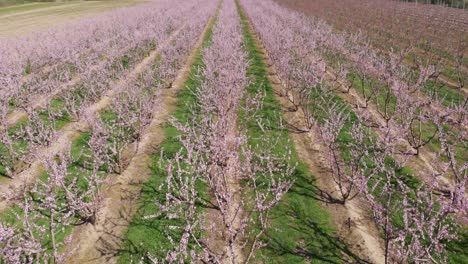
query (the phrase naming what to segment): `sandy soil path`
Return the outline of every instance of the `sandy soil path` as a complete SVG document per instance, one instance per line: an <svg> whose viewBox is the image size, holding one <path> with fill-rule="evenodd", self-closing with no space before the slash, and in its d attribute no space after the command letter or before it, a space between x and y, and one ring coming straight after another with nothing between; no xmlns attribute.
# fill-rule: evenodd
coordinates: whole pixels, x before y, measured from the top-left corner
<svg viewBox="0 0 468 264"><path fill-rule="evenodd" d="M224 225L222 215L220 210L208 208L204 212L204 217L203 217L206 227L211 228L210 231L204 239L211 251L221 258L223 264L233 264L230 260L234 259L238 263L243 263L245 260L245 255L240 245L235 242L231 246L226 241L226 234L229 234L229 229ZM233 230L240 230L242 223L242 218L244 215L242 199L242 188L239 181L236 176L236 171L227 169L226 175L224 175L226 184L226 188L230 195L231 199L226 218L226 222L233 224L230 228ZM226 168L237 168L236 165L232 166L233 163L237 162L236 160L230 159L227 164ZM229 137L233 139L237 136L237 131L235 130L228 131ZM228 146L233 146L233 144L228 144Z"/></svg>

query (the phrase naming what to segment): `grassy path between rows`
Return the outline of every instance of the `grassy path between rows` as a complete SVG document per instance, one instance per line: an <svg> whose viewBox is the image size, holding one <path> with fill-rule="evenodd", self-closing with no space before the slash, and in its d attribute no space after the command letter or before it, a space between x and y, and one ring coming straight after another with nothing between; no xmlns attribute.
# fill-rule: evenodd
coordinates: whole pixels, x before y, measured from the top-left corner
<svg viewBox="0 0 468 264"><path fill-rule="evenodd" d="M346 246L339 243L329 222L329 217L317 202L311 200L308 194L301 194L300 180L310 181L310 175L304 166L300 165L296 170L295 175L298 183L285 198L283 202L273 212L273 226L263 239L271 242L267 247L257 253L256 259L272 263L302 263L311 258L325 262L341 263L343 258L340 250ZM161 156L154 154L151 179L143 185L141 201L141 205L128 230L125 245L120 254L120 263L128 263L132 260L147 259L148 253L161 258L162 249L173 247L167 239L168 234L177 237L177 231L167 229L175 220L167 220L162 218L144 219L144 216L154 214L157 208L154 204L155 200L164 199L164 193L159 192L158 188L164 181L167 173L161 161L171 159L179 150L181 146L177 139L179 132L168 124L165 128L165 142L160 146ZM266 75L266 69L260 54L248 32L244 31L245 45L252 63L248 73L253 82L248 88L248 94L253 95L260 91L265 93L263 108L259 111L263 121L270 120L272 124L279 124L281 112ZM198 54L197 61L193 64L189 80L186 83L185 87L178 95L176 108L173 115L178 121L184 123L190 113L190 106L194 104L196 99L192 91L200 85L198 71L203 65L202 55ZM287 130L277 126L271 127L269 133L262 133L256 124L249 124L249 137L252 145L259 141L261 137L269 137L282 138L276 150L278 154L289 149L290 143ZM296 244L302 242L307 243L304 255ZM205 46L209 44L210 36L205 39ZM245 17L242 17L244 29L246 30ZM292 162L299 160L295 153ZM204 190L202 185L199 190Z"/></svg>
<svg viewBox="0 0 468 264"><path fill-rule="evenodd" d="M316 184L315 177L310 172L307 166L301 160L292 142L287 128L278 126L282 123L282 112L280 104L276 98L273 87L268 77L268 68L264 60L264 55L256 43L253 34L250 30L248 19L237 1L242 21L245 45L251 62L248 72L252 84L248 87L248 93L253 97L258 91L265 94L263 106L259 111L262 121L266 124L272 124L264 134L255 123L249 124L250 143L254 145L262 142L261 138L268 137L278 139L276 153L281 155L290 150L292 154L291 162L299 164L293 176L295 183L280 203L272 212L272 225L264 238L268 245L257 253L257 258L265 263L315 263L343 263L360 261L359 257L353 254L343 241L338 237L329 213L316 198Z"/></svg>
<svg viewBox="0 0 468 264"><path fill-rule="evenodd" d="M256 254L256 261L268 263L334 263L360 262L359 257L354 255L337 235L328 212L319 201L314 199L316 186L314 177L300 160L296 152L291 146L287 129L278 126L282 115L280 106L276 98L271 84L268 79L267 67L260 49L256 45L252 34L249 30L248 22L244 13L240 10L243 25L245 44L251 63L248 74L251 79L251 83L247 90L252 97L259 91L265 94L263 107L259 111L262 121L272 125L268 127L266 133L260 130L256 124L248 124L248 129L250 144L261 142L260 137L269 137L280 138L276 151L278 155L292 148L293 156L291 161L299 163L294 175L296 183L278 206L272 213L272 226L263 238L269 244ZM138 210L127 231L123 248L119 252L119 263L130 263L130 261L142 260L149 261L148 254L161 258L165 249L173 247L167 239L168 235L177 236L178 230L169 230L169 226L180 220L169 220L162 218L144 219L145 216L154 214L158 210L154 200L163 200L164 194L157 188L164 182L166 175L165 167L162 161L172 159L179 150L181 146L177 138L179 132L168 123L164 128L164 142L157 148L160 155L156 154L152 156L151 174L149 181L143 184ZM200 85L199 69L203 67L202 52L198 51L197 58L191 68L191 72L183 90L178 95L173 117L184 124L190 113L190 106L194 104L196 99L192 91ZM205 38L204 43L205 48L210 42L211 30ZM240 120L244 119L241 112ZM202 185L199 190L204 190Z"/></svg>
<svg viewBox="0 0 468 264"><path fill-rule="evenodd" d="M467 242L466 228L461 229L460 240L451 242L448 247L449 263L463 263L467 261L467 257L462 248L466 248ZM407 168L403 168L403 170L396 171L404 180L408 185L414 188L418 185L419 181L413 176L411 171ZM313 200L316 195L315 191L317 188L316 184L314 180L308 181L306 185L301 184L303 188L300 190L303 192L309 192L309 199ZM340 140L344 143L349 141L353 139L347 137L345 133L341 133ZM259 61L262 59L262 55L258 48L252 47L251 49L259 53L254 61ZM337 96L334 96L333 101L334 101L343 105L347 105L342 99ZM357 121L358 119L356 115L352 111L350 108L347 108L350 114L353 121ZM302 240L294 239L290 241L299 241L300 244L306 244L310 242L307 240ZM343 253L348 250L339 246L339 242L335 245L337 250L342 249ZM350 129L350 124L351 123L346 124L343 132L345 132ZM280 240L281 242L286 241L290 234L289 232L284 239ZM291 222L284 221L284 225L291 225ZM311 240L317 240L317 236L311 236ZM307 221L312 221L313 217L311 218L306 218ZM301 183L296 182L296 186ZM265 76L269 73L265 72ZM340 223L334 223L337 225ZM337 238L336 241L340 241ZM278 248L275 250L278 251Z"/></svg>
<svg viewBox="0 0 468 264"><path fill-rule="evenodd" d="M153 214L159 210L153 201L160 201L164 199L165 193L160 192L158 188L166 179L167 174L163 160L169 160L175 156L182 146L177 138L181 133L167 122L163 127L162 132L164 140L153 153L157 153L151 157L150 175L148 181L142 184L139 200L137 204L138 209L132 220L125 234L125 241L119 253L119 258L118 263L130 263L131 261L144 260L144 263L152 263L148 258L148 254L155 256L164 258L164 249L173 247L167 239L168 232L172 235L177 234L178 230L169 230L169 226L174 222L163 218L145 219L145 216ZM199 70L203 65L202 57L201 53L203 48L207 47L210 43L213 25L216 23L218 11L216 11L215 15L209 23L200 49L196 50L194 55L194 59L189 71L187 78L182 86L182 90L178 91L176 95L172 117L183 123L187 120L190 113L190 107L195 101L195 97L192 91L201 84Z"/></svg>

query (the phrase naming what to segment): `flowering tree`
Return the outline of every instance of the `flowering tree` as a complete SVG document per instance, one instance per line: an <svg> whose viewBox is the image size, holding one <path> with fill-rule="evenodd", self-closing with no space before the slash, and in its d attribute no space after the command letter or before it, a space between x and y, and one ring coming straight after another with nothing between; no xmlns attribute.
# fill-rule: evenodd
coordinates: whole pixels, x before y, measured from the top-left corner
<svg viewBox="0 0 468 264"><path fill-rule="evenodd" d="M73 252L64 253L60 252L60 248L64 243L68 243L72 240L69 238L63 241L58 240L66 233L66 227L87 223L94 223L96 213L99 208L101 200L99 192L99 187L102 182L97 174L93 173L83 179L84 183L78 183L78 175L71 175L68 171L70 159L69 153L65 152L56 157L46 157L43 162L48 174L47 180L38 180L31 188L25 187L21 198L16 195L10 199L21 199L16 203L18 208L12 209L11 213L16 220L14 224L2 223L0 235L1 252L0 259L15 263L26 263L40 261L58 263L64 263ZM81 184L86 187L80 187Z"/></svg>
<svg viewBox="0 0 468 264"><path fill-rule="evenodd" d="M447 242L457 238L457 224L455 220L458 214L466 210L466 199L456 195L459 190L455 190L450 193L451 199L447 199L435 195L443 171L438 172L435 166L430 185L420 184L417 188L408 186L397 172L405 164L397 163L389 163L388 150L384 149L371 158L377 169L378 177L374 177L364 192L371 206L375 222L383 231L385 243L385 263L402 262L444 262L445 249Z"/></svg>
<svg viewBox="0 0 468 264"><path fill-rule="evenodd" d="M399 131L402 138L405 138L409 145L413 150L415 155L419 155L420 149L433 141L437 135L437 126L431 120L435 117L440 115L435 111L430 111L424 107L424 103L420 102L415 102L409 97L399 93L398 106L398 115L397 113L398 122L391 123L392 129Z"/></svg>
<svg viewBox="0 0 468 264"><path fill-rule="evenodd" d="M7 132L0 134L0 144L1 142L0 148L1 152L0 159L0 164L4 169L7 177L13 179L21 170L20 161L24 154L22 149L18 145L14 140L17 139L16 135L9 135Z"/></svg>
<svg viewBox="0 0 468 264"><path fill-rule="evenodd" d="M34 111L30 111L30 117L29 121L25 127L21 130L22 137L27 141L29 150L34 150L38 148L38 147L49 146L53 141L56 136L55 125L55 118L51 118L46 121L44 121L38 113Z"/></svg>

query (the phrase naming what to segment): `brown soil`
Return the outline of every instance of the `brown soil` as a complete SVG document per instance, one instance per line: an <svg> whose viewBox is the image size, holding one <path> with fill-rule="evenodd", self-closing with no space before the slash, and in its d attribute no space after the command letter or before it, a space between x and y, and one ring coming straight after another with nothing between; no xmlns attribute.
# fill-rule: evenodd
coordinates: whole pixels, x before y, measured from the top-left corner
<svg viewBox="0 0 468 264"><path fill-rule="evenodd" d="M241 246L234 242L232 249L226 241L225 233L228 232L227 228L223 223L221 214L219 210L210 208L205 211L203 219L205 219L205 226L210 229L209 233L204 239L211 251L218 256L220 256L221 262L226 264L231 263L230 260L235 259L236 263L243 263L245 260L245 255ZM226 218L232 220L232 228L238 230L241 228L242 212L237 212L236 209L242 208L241 195L241 187L239 181L235 177L235 175L229 176L228 174L227 179L228 190L234 195L230 205L228 215Z"/></svg>
<svg viewBox="0 0 468 264"><path fill-rule="evenodd" d="M182 89L184 84L187 79L191 66L195 60L197 53L201 46L208 29L208 25L212 22L214 18L211 19L190 55L184 68L180 70L176 79L173 83L172 88L163 90L158 97L160 101L154 111L154 117L148 129L139 145L139 151L131 160L129 165L125 171L120 175L113 175L109 178L109 182L104 185L102 194L104 198L104 202L98 213L97 219L95 225L89 224L76 227L73 232L73 240L72 245L79 245L79 247L69 259L68 263L116 263L117 259L116 254L121 244L123 234L136 212L138 200L142 183L149 179L151 171L149 167L151 160L151 156L157 146L163 142L164 138L163 126L170 116L176 105L177 93ZM74 249L66 247L65 251Z"/></svg>
<svg viewBox="0 0 468 264"><path fill-rule="evenodd" d="M345 242L352 251L361 258L368 260L373 263L383 263L384 259L383 241L380 237L377 228L366 212L368 209L365 202L360 198L356 198L346 203L346 206L330 203L323 203L324 208L329 211L338 234ZM337 187L330 174L329 170L325 164L325 160L322 153L323 146L317 139L317 130L312 130L306 133L290 133L292 139L295 145L298 155L315 177L317 181L317 185L324 191L332 195L337 194ZM283 115L288 124L292 125L299 128L304 127L303 114L300 110L293 112L289 111L293 106L286 97L276 96L283 110ZM269 66L268 69L270 82L275 90L277 94L286 94L284 89L280 84L281 82L273 67ZM264 55L266 65L271 65L267 53L256 34L250 23L250 30L258 46ZM349 220L350 225L346 224Z"/></svg>
<svg viewBox="0 0 468 264"><path fill-rule="evenodd" d="M242 189L238 179L237 180L236 175L229 175L228 183L228 188L229 192L234 193L233 198L231 202L232 204L228 213L228 219L232 219L232 229L238 230L241 228L243 215L242 210L242 197L241 199ZM228 253L226 260L221 263L227 264L232 263L228 260L234 259L238 263L243 263L245 259L244 253L241 246L240 247L239 242L235 242L232 248L226 245L224 251ZM240 212L237 211L239 208Z"/></svg>

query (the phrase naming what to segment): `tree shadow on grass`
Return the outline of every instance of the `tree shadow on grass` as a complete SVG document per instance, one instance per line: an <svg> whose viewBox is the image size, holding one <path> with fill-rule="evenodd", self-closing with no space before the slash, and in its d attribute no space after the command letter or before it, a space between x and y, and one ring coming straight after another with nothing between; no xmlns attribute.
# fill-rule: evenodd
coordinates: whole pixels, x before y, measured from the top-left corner
<svg viewBox="0 0 468 264"><path fill-rule="evenodd" d="M154 215L161 211L156 205L155 200L163 204L166 198L166 193L164 188L160 189L159 187L165 178L165 173L156 168L153 168L154 175L150 181L143 184L138 202L136 206L139 206L137 213L131 220L128 230L122 239L122 244L116 253L120 258L119 263L143 262L141 263L154 263L147 257L150 255L159 259L164 259L168 249L172 249L182 237L183 233L183 229L171 228L175 226L184 226L184 219L172 219L165 214L158 216ZM209 201L204 201L196 207L216 209ZM195 245L189 244L189 248L196 249ZM175 244L170 241L169 236L173 239ZM153 216L149 218L145 216Z"/></svg>
<svg viewBox="0 0 468 264"><path fill-rule="evenodd" d="M316 180L308 174L303 172L306 169L299 167L299 172L295 176L295 184L291 188L289 192L296 193L298 195L311 198L318 201L325 203L334 204L343 204L343 202L335 197L331 194L316 185ZM299 166L304 166L303 164Z"/></svg>
<svg viewBox="0 0 468 264"><path fill-rule="evenodd" d="M330 218L327 212L321 207L320 202L325 202L312 177L309 175L299 166L295 176L296 182L285 196L281 203L272 211L272 226L267 232L264 239L267 244L266 248L262 250L262 254L268 263L301 263L308 261L323 263L369 263L353 253L348 247L343 240L337 236L330 224Z"/></svg>
<svg viewBox="0 0 468 264"><path fill-rule="evenodd" d="M468 250L467 252L468 245L468 226L463 226L459 233L458 240L456 240L449 242L447 246L448 254L448 263L468 263Z"/></svg>
<svg viewBox="0 0 468 264"><path fill-rule="evenodd" d="M260 258L266 259L264 263L301 263L305 260L309 260L327 263L368 263L352 253L341 239L337 237L329 223L330 219L321 207L318 201L322 199L312 177L299 167L295 176L296 182L280 204L271 213L272 225L265 235L264 240L267 246L259 251ZM110 235L108 243L100 243L108 248L101 249L103 254L119 256L119 263L127 263L138 261L145 263L151 263L148 254L164 260L166 250L175 247L169 240L169 236L173 237L175 241L182 236L181 230L171 229L170 226L175 226L182 223L183 219L168 219L163 216L151 218L145 218L145 216L152 215L159 211L154 203L156 200L163 202L165 198L164 188L160 191L159 187L164 180L164 172L153 168L154 175L148 183L143 184L138 203L134 204L138 207L138 212L130 221L129 229L123 237L119 238L121 242L120 247L113 249L112 246L116 238ZM198 205L205 208L210 205L208 203Z"/></svg>
<svg viewBox="0 0 468 264"><path fill-rule="evenodd" d="M3 170L3 169L0 165L0 180L5 179L10 179L12 178L8 176L5 170Z"/></svg>
<svg viewBox="0 0 468 264"><path fill-rule="evenodd" d="M327 263L369 263L353 253L347 246L342 239L336 236L332 229L321 219L324 215L316 217L323 212L317 211L313 212L305 207L299 202L293 202L289 205L284 206L281 210L283 216L275 216L283 218L277 225L269 230L266 234L265 238L268 245L265 250L269 252L267 255L269 255L268 259L274 259L281 263L294 263L306 261L317 261Z"/></svg>

